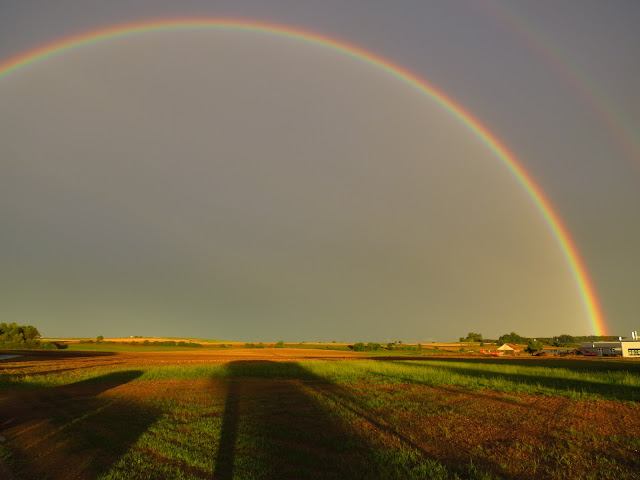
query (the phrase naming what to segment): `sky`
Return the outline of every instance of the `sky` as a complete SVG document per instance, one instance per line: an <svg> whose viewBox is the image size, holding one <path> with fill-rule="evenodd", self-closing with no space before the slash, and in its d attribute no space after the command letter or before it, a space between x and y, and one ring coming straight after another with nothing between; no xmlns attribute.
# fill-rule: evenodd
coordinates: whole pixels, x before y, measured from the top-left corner
<svg viewBox="0 0 640 480"><path fill-rule="evenodd" d="M36 325L44 336L178 336L246 341L451 341L472 331L493 339L512 330L526 337L597 333L569 262L537 204L491 148L447 108L390 73L345 53L291 38L257 32L203 30L152 32L107 40L42 59L0 77L0 321ZM229 18L280 25L318 34L369 52L417 76L444 94L504 144L544 193L577 248L602 311L607 334L627 336L640 327L640 127L638 2L626 0L505 1L491 0L394 1L352 0L136 1L28 0L0 3L0 62L72 35L119 24L174 18Z"/></svg>

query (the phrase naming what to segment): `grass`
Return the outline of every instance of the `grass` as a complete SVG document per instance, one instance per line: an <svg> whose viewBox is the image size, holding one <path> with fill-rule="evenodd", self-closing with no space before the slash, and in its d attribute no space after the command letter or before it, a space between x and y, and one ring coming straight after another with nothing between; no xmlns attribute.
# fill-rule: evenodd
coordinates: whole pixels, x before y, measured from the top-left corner
<svg viewBox="0 0 640 480"><path fill-rule="evenodd" d="M290 363L262 362L247 362L243 367L242 376L269 378L275 377L292 379L313 376L340 383L356 382L365 378L370 382L382 384L401 384L408 383L432 386L453 385L475 390L487 389L507 393L524 393L566 397L580 399L610 399L640 402L640 362L601 363L581 361L523 361L510 363L502 360L488 361L450 359L436 360L426 359L421 361L405 360L314 361ZM95 368L40 375L0 375L0 385L33 386L56 386L85 380L118 370L112 367ZM139 380L149 380L191 378L219 378L231 375L223 363L188 366L173 365L145 367Z"/></svg>
<svg viewBox="0 0 640 480"><path fill-rule="evenodd" d="M197 365L127 366L106 363L95 367L30 375L12 374L9 368L0 377L0 400L23 394L33 406L33 417L17 417L16 439L3 444L0 454L20 478L39 478L38 466L30 466L27 459L41 454L44 464L53 453L71 465L72 451L79 451L86 460L78 476L108 480L142 478L380 478L490 479L495 478L633 478L639 445L632 426L615 432L583 423L586 413L572 414L576 408L602 416L611 410L614 424L619 423L618 414L630 421L637 417L640 385L639 362L547 360L498 360L434 359L406 360L372 359L368 360L287 362L245 361ZM20 426L34 428L45 450L34 451L17 436ZM54 428L51 432L38 431L44 424ZM603 401L603 408L588 406Z"/></svg>

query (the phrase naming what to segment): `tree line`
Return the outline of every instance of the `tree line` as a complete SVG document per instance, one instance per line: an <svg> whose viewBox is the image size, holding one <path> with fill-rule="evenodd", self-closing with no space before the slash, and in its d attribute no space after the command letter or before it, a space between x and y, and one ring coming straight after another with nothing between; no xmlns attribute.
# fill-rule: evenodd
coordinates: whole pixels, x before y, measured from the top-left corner
<svg viewBox="0 0 640 480"><path fill-rule="evenodd" d="M41 341L41 335L37 328L31 325L19 325L16 323L3 323L0 323L0 348L25 349L55 349L59 346L52 342L45 342Z"/></svg>
<svg viewBox="0 0 640 480"><path fill-rule="evenodd" d="M467 337L460 337L459 342L474 342L482 344L485 342L502 344L506 343L519 344L525 344L536 341L548 345L556 347L570 347L583 342L608 341L614 341L618 340L618 336L599 336L595 335L577 336L573 336L568 334L564 334L552 337L525 337L513 332L502 335L497 339L484 339L481 333L468 332Z"/></svg>
<svg viewBox="0 0 640 480"><path fill-rule="evenodd" d="M528 337L523 337L513 332L506 334L499 337L497 343L508 343L525 344L531 341L536 341L556 347L570 347L585 342L608 341L614 341L618 340L618 336L599 336L595 335L577 336L573 336L568 334L564 334L552 337L538 337L534 338Z"/></svg>

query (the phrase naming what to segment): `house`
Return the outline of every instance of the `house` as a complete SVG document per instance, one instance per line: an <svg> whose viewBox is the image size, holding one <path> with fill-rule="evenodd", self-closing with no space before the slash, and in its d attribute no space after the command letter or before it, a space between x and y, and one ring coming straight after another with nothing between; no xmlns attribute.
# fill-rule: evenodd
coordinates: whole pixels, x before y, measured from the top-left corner
<svg viewBox="0 0 640 480"><path fill-rule="evenodd" d="M520 349L515 345L506 343L497 349L499 354L502 355L514 355L519 352L520 352Z"/></svg>

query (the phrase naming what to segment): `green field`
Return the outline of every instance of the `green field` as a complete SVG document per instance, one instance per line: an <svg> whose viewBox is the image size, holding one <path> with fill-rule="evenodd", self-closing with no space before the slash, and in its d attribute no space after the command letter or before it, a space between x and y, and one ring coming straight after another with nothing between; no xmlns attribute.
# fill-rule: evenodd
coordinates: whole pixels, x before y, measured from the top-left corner
<svg viewBox="0 0 640 480"><path fill-rule="evenodd" d="M96 359L96 366L66 369L64 359L48 366L43 373L5 369L0 377L1 407L20 397L19 411L32 410L4 433L9 439L0 450L15 478L69 478L53 470L44 472L32 463L35 453L44 465L55 465L84 478L118 479L283 478L346 478L379 479L554 478L637 479L640 384L640 363L630 361L466 359L299 361L250 360L196 365L154 365L126 363L117 354ZM32 430L36 429L41 447L33 449ZM626 422L623 428L616 428L615 422Z"/></svg>

